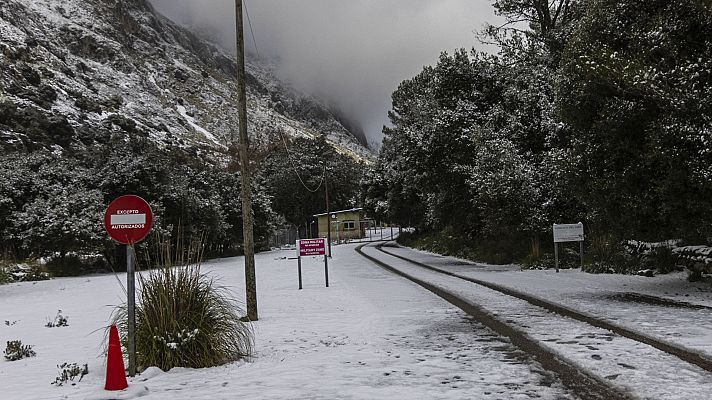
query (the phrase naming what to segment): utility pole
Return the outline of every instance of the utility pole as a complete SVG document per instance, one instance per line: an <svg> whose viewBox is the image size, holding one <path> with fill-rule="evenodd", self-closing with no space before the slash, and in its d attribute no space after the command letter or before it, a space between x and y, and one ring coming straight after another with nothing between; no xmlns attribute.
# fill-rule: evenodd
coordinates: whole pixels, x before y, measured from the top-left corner
<svg viewBox="0 0 712 400"><path fill-rule="evenodd" d="M329 206L329 198L328 183L326 171L326 162L324 168L324 181L325 191L326 209L327 231L328 253L328 257L332 257L331 240L331 218Z"/></svg>
<svg viewBox="0 0 712 400"><path fill-rule="evenodd" d="M249 142L247 130L246 91L245 80L245 63L242 0L235 0L236 24L236 49L238 92L239 122L239 154L241 177L241 191L243 226L243 244L245 265L246 295L247 316L250 321L258 321L254 250L252 204L251 182L248 152ZM234 149L234 133L232 143Z"/></svg>

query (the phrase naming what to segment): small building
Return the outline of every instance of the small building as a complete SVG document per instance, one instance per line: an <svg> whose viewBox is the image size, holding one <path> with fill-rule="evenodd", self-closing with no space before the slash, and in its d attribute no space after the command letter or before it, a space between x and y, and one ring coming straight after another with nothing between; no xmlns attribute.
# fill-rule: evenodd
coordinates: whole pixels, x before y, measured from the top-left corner
<svg viewBox="0 0 712 400"><path fill-rule="evenodd" d="M340 241L346 239L359 239L364 237L366 227L369 226L369 220L366 219L362 208L347 209L349 210L332 211L328 215L325 213L312 216L317 218L317 222L318 237L326 238L328 234L328 224L331 224L331 231L332 241Z"/></svg>

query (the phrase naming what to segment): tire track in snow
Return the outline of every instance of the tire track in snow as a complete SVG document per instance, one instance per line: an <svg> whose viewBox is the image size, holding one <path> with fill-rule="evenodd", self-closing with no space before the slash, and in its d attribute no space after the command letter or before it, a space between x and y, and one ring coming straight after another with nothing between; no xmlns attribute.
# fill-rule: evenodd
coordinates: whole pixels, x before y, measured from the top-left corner
<svg viewBox="0 0 712 400"><path fill-rule="evenodd" d="M382 245L376 247L379 251L421 267L433 271L468 281L516 298L555 313L599 328L608 330L621 336L646 344L705 370L712 373L712 360L692 351L677 345L665 342L632 330L563 306L504 286L480 280L437 268L426 264L383 249Z"/></svg>
<svg viewBox="0 0 712 400"><path fill-rule="evenodd" d="M512 344L529 354L544 368L555 373L566 387L583 400L601 400L634 399L631 395L615 387L569 362L560 358L558 355L527 335L508 324L503 322L482 308L469 302L454 294L404 272L382 261L363 252L365 244L356 248L357 252L377 265L395 274L410 280L437 295L475 318L480 322L497 333L508 338ZM380 245L376 247L383 252Z"/></svg>

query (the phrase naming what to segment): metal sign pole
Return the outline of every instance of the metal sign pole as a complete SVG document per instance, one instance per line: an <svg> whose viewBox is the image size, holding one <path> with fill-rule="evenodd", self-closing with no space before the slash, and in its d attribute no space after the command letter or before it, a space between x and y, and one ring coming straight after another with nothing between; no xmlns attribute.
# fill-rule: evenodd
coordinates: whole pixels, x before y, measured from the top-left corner
<svg viewBox="0 0 712 400"><path fill-rule="evenodd" d="M127 302L128 324L128 345L129 369L129 376L134 377L136 372L135 330L135 278L134 255L134 250L133 245L128 244L126 248L127 262Z"/></svg>
<svg viewBox="0 0 712 400"><path fill-rule="evenodd" d="M557 273L559 272L559 268L558 251L558 243L556 242L554 243L555 251L555 263L556 271Z"/></svg>
<svg viewBox="0 0 712 400"><path fill-rule="evenodd" d="M328 270L328 259L325 253L324 257L325 273L325 279L326 287L329 287Z"/></svg>
<svg viewBox="0 0 712 400"><path fill-rule="evenodd" d="M579 242L580 244L580 251L581 267L583 271L584 263L584 255L583 240Z"/></svg>
<svg viewBox="0 0 712 400"><path fill-rule="evenodd" d="M303 286L302 285L302 273L301 260L301 256L299 256L297 257L298 263L298 270L299 286L299 290L302 290Z"/></svg>

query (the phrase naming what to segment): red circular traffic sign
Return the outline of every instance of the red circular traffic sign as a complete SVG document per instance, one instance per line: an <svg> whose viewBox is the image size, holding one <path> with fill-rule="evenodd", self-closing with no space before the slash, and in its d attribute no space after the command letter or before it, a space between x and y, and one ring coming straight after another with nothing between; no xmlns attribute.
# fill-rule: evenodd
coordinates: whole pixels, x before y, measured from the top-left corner
<svg viewBox="0 0 712 400"><path fill-rule="evenodd" d="M132 195L125 195L117 198L110 203L105 212L104 219L104 225L107 232L112 239L122 244L133 244L140 241L145 238L151 229L153 216L150 206L145 200L138 196Z"/></svg>

